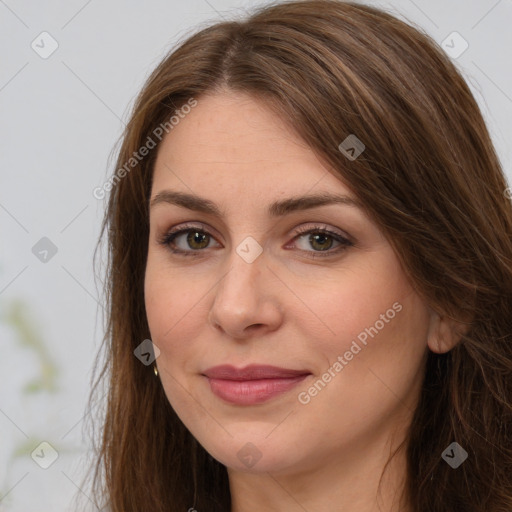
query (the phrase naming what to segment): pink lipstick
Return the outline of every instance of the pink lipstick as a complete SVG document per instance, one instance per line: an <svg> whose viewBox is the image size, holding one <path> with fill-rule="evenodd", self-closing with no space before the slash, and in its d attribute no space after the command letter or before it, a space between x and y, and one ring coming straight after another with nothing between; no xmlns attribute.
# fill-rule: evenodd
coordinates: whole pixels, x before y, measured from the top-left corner
<svg viewBox="0 0 512 512"><path fill-rule="evenodd" d="M207 369L203 374L208 379L211 390L218 397L229 403L239 405L252 405L262 403L293 388L311 374L308 370L295 370L265 365L250 365L244 368L238 369L230 365L222 365Z"/></svg>

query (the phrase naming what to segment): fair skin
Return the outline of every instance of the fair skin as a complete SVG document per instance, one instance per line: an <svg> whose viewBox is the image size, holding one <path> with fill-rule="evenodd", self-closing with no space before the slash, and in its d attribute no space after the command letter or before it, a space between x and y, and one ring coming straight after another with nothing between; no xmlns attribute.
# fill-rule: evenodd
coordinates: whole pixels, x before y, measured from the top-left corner
<svg viewBox="0 0 512 512"><path fill-rule="evenodd" d="M341 510L349 512L399 511L398 499L406 474L403 449L392 461L382 481L381 494L377 496L378 480L391 451L402 441L419 396L428 348L439 353L450 349L455 341L450 324L427 306L410 285L388 240L361 208L348 204L329 204L270 217L267 209L272 202L324 192L357 199L349 187L326 169L312 151L264 103L240 93L213 93L197 99L199 104L164 138L155 163L151 199L166 190L197 195L218 205L220 215L192 210L166 201L155 202L150 208L150 230L145 285L146 312L153 342L161 352L156 362L166 397L190 432L213 457L227 467L232 499L232 512ZM253 363L308 370L311 374L296 387L263 403L252 405L231 404L214 394L202 372L213 365L229 364L240 368ZM202 236L190 239L190 231L173 239L174 246L191 256L171 253L170 247L158 242L172 228L182 228L186 222L189 230ZM312 229L319 226L351 240L352 245L345 247L328 235L311 241L309 234L297 234L297 228ZM262 253L250 263L237 253L237 248L249 235L260 245ZM353 357L344 356L363 330L378 325L377 332ZM331 372L331 380L315 394L311 389L336 361L342 356L344 369ZM237 453L247 444L258 459L250 468Z"/></svg>

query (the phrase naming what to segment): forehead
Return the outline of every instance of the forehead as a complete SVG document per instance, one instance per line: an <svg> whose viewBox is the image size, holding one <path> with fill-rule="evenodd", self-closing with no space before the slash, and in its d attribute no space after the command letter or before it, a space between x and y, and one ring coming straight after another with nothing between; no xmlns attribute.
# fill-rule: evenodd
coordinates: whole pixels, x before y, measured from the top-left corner
<svg viewBox="0 0 512 512"><path fill-rule="evenodd" d="M238 93L215 93L198 98L198 103L164 138L159 148L154 170L153 189L171 187L183 190L189 188L196 192L207 190L212 193L226 191L242 193L250 190L275 194L281 192L304 193L318 184L340 193L349 193L348 188L321 163L316 155L266 103L251 96Z"/></svg>

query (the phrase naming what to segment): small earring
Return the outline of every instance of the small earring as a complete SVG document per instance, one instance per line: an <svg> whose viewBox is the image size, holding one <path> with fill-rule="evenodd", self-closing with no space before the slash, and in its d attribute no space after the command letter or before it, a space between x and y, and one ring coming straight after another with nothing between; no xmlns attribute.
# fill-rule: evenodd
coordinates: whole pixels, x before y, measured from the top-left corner
<svg viewBox="0 0 512 512"><path fill-rule="evenodd" d="M156 365L154 365L154 372L155 376L158 376L158 370Z"/></svg>

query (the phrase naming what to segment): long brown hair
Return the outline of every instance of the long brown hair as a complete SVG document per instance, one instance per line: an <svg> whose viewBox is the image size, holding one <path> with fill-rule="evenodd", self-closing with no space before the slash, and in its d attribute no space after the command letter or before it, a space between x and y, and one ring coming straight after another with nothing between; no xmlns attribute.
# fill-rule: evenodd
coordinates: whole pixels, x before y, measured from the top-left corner
<svg viewBox="0 0 512 512"><path fill-rule="evenodd" d="M230 511L230 494L226 468L207 453L178 419L153 371L134 357L134 349L150 336L145 310L143 289L149 230L148 200L158 145L142 158L125 165L151 139L158 144L155 129L163 125L170 132L169 116L192 100L200 103L202 94L222 90L248 93L270 105L353 191L391 243L412 285L434 311L468 325L458 344L444 355L429 351L421 397L406 440L407 459L406 492L414 511L511 512L512 503L512 207L506 193L507 183L479 108L463 77L437 44L426 34L382 10L360 4L330 0L306 0L261 7L244 20L219 22L194 34L172 51L151 74L135 103L122 140L101 233L109 242L106 288L107 321L102 364L91 392L91 406L106 393L92 487L97 505L104 499L111 512L205 510L223 512ZM452 442L457 442L469 457L455 470L440 457ZM338 147L351 133L364 143L365 149L357 159L350 159Z"/></svg>

